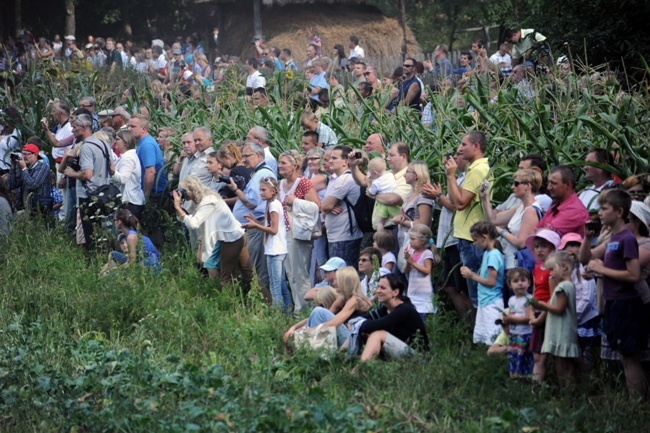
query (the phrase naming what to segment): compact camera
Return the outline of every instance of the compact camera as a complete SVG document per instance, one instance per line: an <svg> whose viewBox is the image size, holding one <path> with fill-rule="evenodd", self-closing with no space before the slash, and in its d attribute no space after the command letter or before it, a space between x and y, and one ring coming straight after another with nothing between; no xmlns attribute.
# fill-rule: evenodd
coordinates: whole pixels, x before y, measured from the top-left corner
<svg viewBox="0 0 650 433"><path fill-rule="evenodd" d="M356 150L358 151L355 151L350 154L350 158L353 159L362 159L363 157L361 151Z"/></svg>

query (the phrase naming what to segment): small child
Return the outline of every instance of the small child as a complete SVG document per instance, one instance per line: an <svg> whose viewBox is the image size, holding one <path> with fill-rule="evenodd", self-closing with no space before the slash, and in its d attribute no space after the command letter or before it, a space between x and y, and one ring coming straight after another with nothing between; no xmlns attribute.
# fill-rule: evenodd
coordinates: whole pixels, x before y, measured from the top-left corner
<svg viewBox="0 0 650 433"><path fill-rule="evenodd" d="M386 163L383 158L377 157L369 160L367 174L369 181L368 193L372 198L379 194L390 193L394 191L397 185L396 179L392 172L386 170ZM377 219L377 231L383 231L386 221L395 217L400 213L401 208L396 206L388 206L377 202L375 205L375 212Z"/></svg>
<svg viewBox="0 0 650 433"><path fill-rule="evenodd" d="M581 354L580 358L580 367L585 371L590 371L592 364L587 347L600 347L601 331L600 327L601 317L598 312L596 297L596 284L594 278L587 278L587 275L582 264L579 263L572 275L572 281L576 290L576 309L578 328L578 342ZM562 237L559 250L567 252L577 261L579 256L579 251L584 238L576 233L567 233Z"/></svg>
<svg viewBox="0 0 650 433"><path fill-rule="evenodd" d="M477 282L478 300L478 306L472 342L492 345L501 331L501 327L497 322L504 308L502 291L505 283L505 261L502 253L495 245L498 235L495 227L487 221L479 221L471 226L470 233L476 247L484 252L481 265L478 273L473 272L470 268L463 266L460 270L462 277Z"/></svg>
<svg viewBox="0 0 650 433"><path fill-rule="evenodd" d="M542 348L542 353L554 355L556 370L561 386L565 386L575 378L575 362L580 353L578 343L575 288L571 280L575 267L575 259L566 252L555 252L545 261L545 266L549 271L551 277L557 284L549 303L532 298L532 305L549 313L546 320L544 342Z"/></svg>
<svg viewBox="0 0 650 433"><path fill-rule="evenodd" d="M408 296L423 320L426 314L431 314L436 312L433 303L433 287L431 277L431 273L435 260L434 254L430 248L433 243L432 234L430 228L423 224L415 224L409 231L409 242L405 248L404 253L406 264L403 272L408 275Z"/></svg>
<svg viewBox="0 0 650 433"><path fill-rule="evenodd" d="M257 228L264 232L265 248L271 296L273 306L278 306L287 314L290 310L292 299L287 287L284 263L287 253L286 231L283 219L283 208L281 202L277 199L278 189L278 183L276 179L271 177L261 179L259 189L260 197L266 201L266 210L263 224L259 223L252 214L244 216L248 222L244 228Z"/></svg>
<svg viewBox="0 0 650 433"><path fill-rule="evenodd" d="M532 277L534 288L533 293L533 297L539 301L548 302L551 297L551 292L555 287L555 282L550 280L550 271L544 267L545 260L558 248L560 241L560 236L554 231L547 229L540 229L533 235L529 236L525 243L535 260L535 266L532 273ZM540 383L545 379L546 369L546 362L547 356L541 351L544 340L546 315L546 311L536 310L530 309L530 324L533 328L529 346L529 350L533 353L534 359L533 380Z"/></svg>
<svg viewBox="0 0 650 433"><path fill-rule="evenodd" d="M377 248L382 254L381 266L393 272L396 265L397 260L392 251L396 246L396 239L392 232L388 230L383 230L381 231L377 231L373 236L373 247Z"/></svg>
<svg viewBox="0 0 650 433"><path fill-rule="evenodd" d="M339 296L338 292L331 286L327 285L320 288L316 295L314 300L316 305L325 308L329 310Z"/></svg>
<svg viewBox="0 0 650 433"><path fill-rule="evenodd" d="M57 219L59 218L60 210L63 204L63 198L60 192L56 186L56 176L54 171L51 171L50 175L51 177L51 183L52 187L51 192L51 196L53 200L53 213L55 218Z"/></svg>
<svg viewBox="0 0 650 433"><path fill-rule="evenodd" d="M529 344L532 332L532 328L529 323L528 302L532 297L528 292L529 287L531 286L532 280L530 273L523 267L518 267L509 271L507 277L508 284L515 294L509 298L507 312L509 313L503 317L503 323L509 325L508 358L508 370L511 377L526 377L532 374L534 363L534 359L532 354L528 349Z"/></svg>

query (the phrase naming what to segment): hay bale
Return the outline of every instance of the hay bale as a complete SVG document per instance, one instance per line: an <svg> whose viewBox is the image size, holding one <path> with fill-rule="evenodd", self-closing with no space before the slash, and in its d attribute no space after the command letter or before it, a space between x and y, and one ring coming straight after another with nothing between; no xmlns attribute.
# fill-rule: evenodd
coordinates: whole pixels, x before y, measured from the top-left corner
<svg viewBox="0 0 650 433"><path fill-rule="evenodd" d="M353 34L357 35L368 59L381 63L379 59L401 57L402 31L397 19L385 17L376 7L351 4L307 4L299 5L276 6L262 9L262 28L268 46L291 49L294 58L299 65L304 60L306 47L309 40L307 26L316 26L322 40L322 54L331 58L334 44L342 44L348 53L348 37ZM220 52L226 54L234 54L244 58L256 55L252 44L253 30L252 10L244 10L223 4L222 8L225 26L220 36ZM421 50L411 31L407 27L407 51L409 55L421 55Z"/></svg>

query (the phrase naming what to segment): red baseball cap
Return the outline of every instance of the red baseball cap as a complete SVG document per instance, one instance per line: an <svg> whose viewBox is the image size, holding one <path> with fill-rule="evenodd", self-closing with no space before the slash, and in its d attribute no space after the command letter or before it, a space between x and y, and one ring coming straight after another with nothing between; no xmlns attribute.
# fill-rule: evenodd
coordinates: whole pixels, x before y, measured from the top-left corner
<svg viewBox="0 0 650 433"><path fill-rule="evenodd" d="M39 153L40 151L40 149L35 144L31 144L31 143L23 146L22 150L25 151L35 154L39 157L39 160L41 158Z"/></svg>

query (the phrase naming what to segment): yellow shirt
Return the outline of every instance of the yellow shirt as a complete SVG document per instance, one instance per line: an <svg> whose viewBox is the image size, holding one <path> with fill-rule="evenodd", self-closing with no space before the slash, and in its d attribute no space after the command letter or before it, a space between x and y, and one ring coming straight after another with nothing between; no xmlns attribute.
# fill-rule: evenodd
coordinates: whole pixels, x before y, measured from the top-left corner
<svg viewBox="0 0 650 433"><path fill-rule="evenodd" d="M457 211L454 217L454 236L459 239L472 240L470 233L470 229L473 224L477 222L485 219L482 207L480 203L479 188L482 183L488 178L490 169L487 158L480 158L473 162L466 171L466 176L461 188L474 194L474 198L465 209Z"/></svg>

